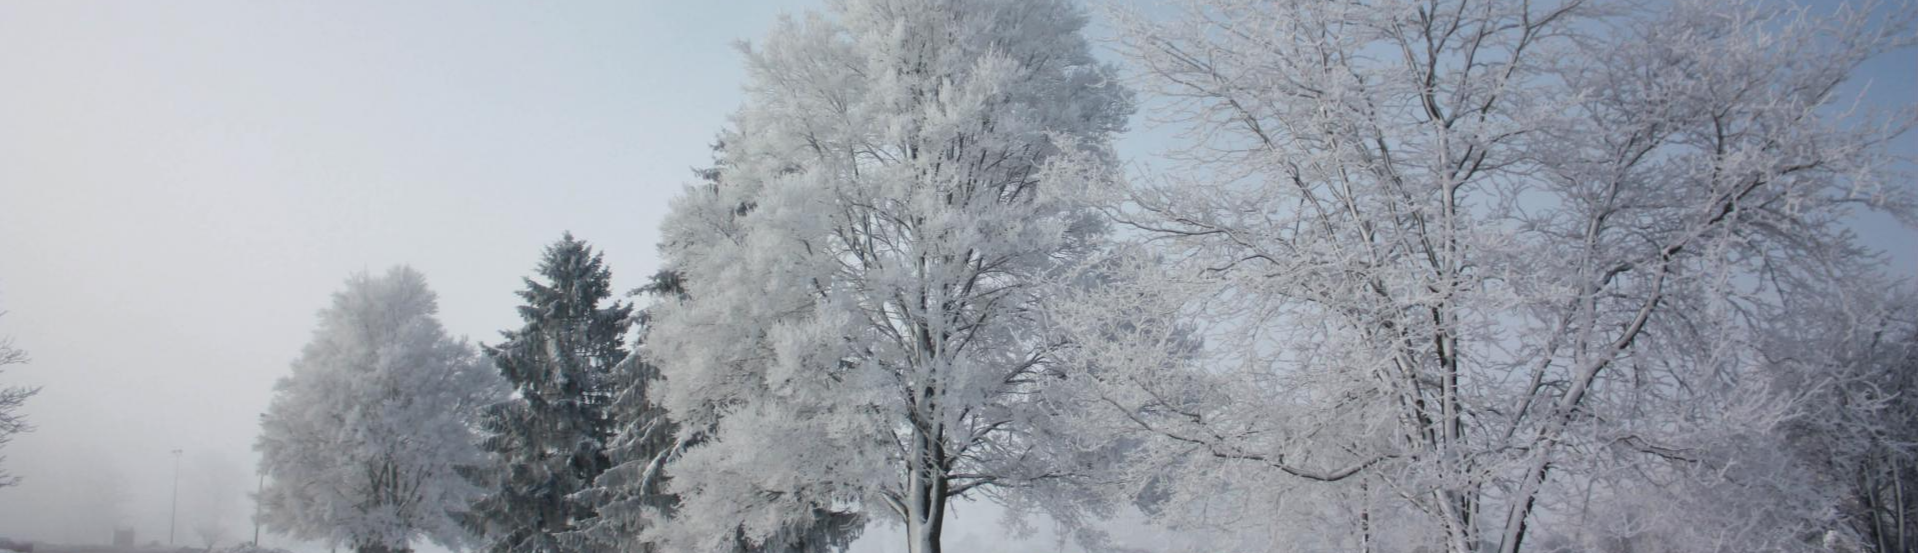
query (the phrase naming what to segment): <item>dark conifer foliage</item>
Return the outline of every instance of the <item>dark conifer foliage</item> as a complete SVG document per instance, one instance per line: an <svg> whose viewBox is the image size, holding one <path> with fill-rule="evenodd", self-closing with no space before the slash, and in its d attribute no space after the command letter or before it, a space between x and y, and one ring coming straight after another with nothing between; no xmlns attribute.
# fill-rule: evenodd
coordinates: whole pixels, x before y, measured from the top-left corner
<svg viewBox="0 0 1919 553"><path fill-rule="evenodd" d="M593 516L592 506L572 495L587 488L610 464L606 446L616 433L610 411L613 400L615 367L630 355L624 341L633 311L629 303L613 301L610 274L598 252L568 233L544 250L536 278L526 278L518 311L525 325L502 333L503 342L483 349L514 391L513 397L489 410L480 423L487 438L483 445L498 465L489 495L475 506L472 522L488 553L527 553L578 550L563 542L560 535Z"/></svg>

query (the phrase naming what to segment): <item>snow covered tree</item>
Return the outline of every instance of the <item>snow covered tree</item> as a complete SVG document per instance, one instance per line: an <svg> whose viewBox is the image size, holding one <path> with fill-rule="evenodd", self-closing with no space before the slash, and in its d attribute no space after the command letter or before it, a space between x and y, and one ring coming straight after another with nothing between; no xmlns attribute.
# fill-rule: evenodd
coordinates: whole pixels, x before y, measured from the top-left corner
<svg viewBox="0 0 1919 553"><path fill-rule="evenodd" d="M217 521L207 520L193 525L193 531L200 540L205 551L212 551L217 544L224 540L228 533L228 529Z"/></svg>
<svg viewBox="0 0 1919 553"><path fill-rule="evenodd" d="M595 507L598 516L582 522L581 529L566 536L618 551L645 552L660 550L660 544L645 535L644 529L670 521L677 513L678 497L666 491L666 465L677 461L680 452L705 440L702 434L678 441L678 428L655 397L662 374L638 352L619 364L615 371L615 397L611 412L618 431L607 452L615 465L600 475L591 487L575 497ZM795 521L754 542L735 529L730 532L730 551L741 553L825 553L843 550L861 531L866 519L857 512L817 507L807 519ZM683 301L688 293L678 273L664 269L654 274L652 281L636 292L664 301ZM634 348L641 351L649 317L645 310L633 316L641 331ZM719 186L719 169L704 169L696 173L709 186ZM723 143L715 145L715 153L724 153ZM742 215L751 209L742 209L734 215Z"/></svg>
<svg viewBox="0 0 1919 553"><path fill-rule="evenodd" d="M506 391L497 374L481 363L471 345L448 337L435 317L438 302L419 273L402 265L377 278L363 273L348 278L346 288L332 297L332 305L319 313L319 327L292 367L292 374L276 384L276 395L262 418L262 432L256 443L267 484L259 496L265 526L297 538L347 546L360 553L404 553L422 537L452 549L466 545L471 537L459 523L467 510L484 492L470 477L485 462L474 427L479 410L502 400Z"/></svg>
<svg viewBox="0 0 1919 553"><path fill-rule="evenodd" d="M562 543L559 536L594 515L591 507L569 496L587 488L610 464L606 449L615 429L608 413L613 399L613 369L629 355L624 343L632 308L621 301L607 302L613 293L610 274L598 253L568 233L545 250L537 270L544 282L526 278L519 313L524 323L521 329L503 332L504 342L483 349L514 392L512 397L488 409L482 418L483 448L492 455L496 474L491 493L474 505L472 516L488 553L542 553L577 550Z"/></svg>
<svg viewBox="0 0 1919 553"><path fill-rule="evenodd" d="M16 434L32 430L24 415L19 412L21 408L30 397L38 393L39 388L16 386L0 388L0 448L4 448ZM23 364L27 362L29 357L26 351L14 347L10 338L0 338L0 369L10 365ZM19 484L20 478L5 471L4 466L0 464L0 488ZM5 457L0 455L0 463L4 463Z"/></svg>
<svg viewBox="0 0 1919 553"><path fill-rule="evenodd" d="M1143 462L1183 467L1141 478L1185 505L1168 513L1241 512L1288 535L1319 536L1329 549L1390 550L1438 544L1453 552L1531 549L1534 534L1570 540L1599 520L1586 507L1594 489L1630 494L1615 503L1657 522L1728 520L1785 493L1813 503L1811 486L1762 489L1803 468L1764 451L1800 401L1779 393L1756 346L1806 294L1840 285L1832 276L1873 272L1879 260L1856 246L1844 223L1861 209L1883 209L1911 223L1911 181L1884 145L1911 128L1912 112L1865 113L1835 93L1865 58L1912 43L1906 17L1876 18L1850 6L1818 14L1806 8L1683 0L1650 7L1631 2L1482 0L1194 0L1172 19L1122 16L1124 48L1191 142L1170 154L1173 165L1109 209L1170 267L1141 269L1126 285L1091 293L1058 316L1081 330L1075 358L1105 371L1106 429L1132 428L1157 444ZM1801 546L1806 513L1780 511L1742 533L1704 523L1675 550L1763 550ZM1208 348L1191 357L1141 347L1172 346L1183 325L1199 333ZM1659 494L1674 489L1722 491L1718 510ZM1139 326L1141 312L1178 325Z"/></svg>
<svg viewBox="0 0 1919 553"><path fill-rule="evenodd" d="M211 550L228 536L229 527L223 524L241 512L241 502L251 490L248 471L221 451L212 449L194 449L190 455L180 476L179 513L192 522L190 528L205 549Z"/></svg>
<svg viewBox="0 0 1919 553"><path fill-rule="evenodd" d="M592 509L591 517L578 521L574 529L561 536L565 542L615 551L642 553L656 550L652 544L641 539L642 530L659 519L670 516L674 498L662 492L660 468L669 454L674 428L661 409L650 397L659 377L658 371L634 352L612 366L608 381L613 398L605 411L614 432L604 451L609 467L569 499ZM659 291L668 273L659 273L645 290ZM630 314L629 325L644 328L645 312ZM635 338L634 349L639 349L644 338Z"/></svg>
<svg viewBox="0 0 1919 553"><path fill-rule="evenodd" d="M1801 303L1798 315L1779 321L1764 348L1767 363L1783 373L1786 388L1806 395L1803 408L1779 430L1787 451L1801 458L1822 478L1812 484L1843 491L1830 499L1832 510L1839 514L1834 538L1861 551L1911 551L1919 546L1919 482L1919 434L1913 423L1919 416L1919 323L1914 311L1916 301L1909 290L1860 300L1842 296L1823 301Z"/></svg>
<svg viewBox="0 0 1919 553"><path fill-rule="evenodd" d="M1104 242L1106 226L1081 195L1111 174L1110 136L1124 127L1131 99L1078 34L1086 19L1076 5L1062 1L861 0L834 3L832 15L783 20L763 43L747 50L748 101L735 117L716 185L691 187L677 199L663 229L662 257L687 294L654 307L645 356L661 373L658 400L678 427L678 455L665 467L667 491L677 496L677 516L646 531L645 538L688 550L723 551L738 543L763 544L826 513L852 509L901 522L913 553L937 552L949 500L970 493L1011 493L1049 486L1073 476L1070 465L1036 451L1036 435L1049 410L1035 395L1055 373L1039 310L1060 280Z"/></svg>

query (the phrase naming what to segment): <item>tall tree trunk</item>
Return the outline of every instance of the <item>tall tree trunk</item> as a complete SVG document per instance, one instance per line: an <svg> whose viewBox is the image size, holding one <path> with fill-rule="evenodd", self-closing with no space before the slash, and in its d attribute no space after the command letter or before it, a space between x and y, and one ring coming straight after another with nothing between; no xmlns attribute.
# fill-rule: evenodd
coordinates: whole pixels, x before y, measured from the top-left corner
<svg viewBox="0 0 1919 553"><path fill-rule="evenodd" d="M943 477L923 468L916 468L909 480L910 490L906 515L907 547L908 553L939 553L945 503Z"/></svg>
<svg viewBox="0 0 1919 553"><path fill-rule="evenodd" d="M946 462L941 437L938 433L936 423L922 423L915 426L914 439L916 452L909 464L906 524L909 553L941 553L940 541L948 489Z"/></svg>

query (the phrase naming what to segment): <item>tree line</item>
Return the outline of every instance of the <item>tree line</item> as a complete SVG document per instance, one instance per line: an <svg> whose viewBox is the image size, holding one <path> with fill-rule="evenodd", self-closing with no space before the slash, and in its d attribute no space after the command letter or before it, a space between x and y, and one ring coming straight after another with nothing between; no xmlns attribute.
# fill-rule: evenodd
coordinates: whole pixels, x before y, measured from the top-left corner
<svg viewBox="0 0 1919 553"><path fill-rule="evenodd" d="M1910 134L1913 109L1876 110L1844 92L1866 59L1913 46L1910 8L1885 18L1872 3L1827 8L1685 0L1649 5L1623 0L1188 0L1151 13L1111 9L1118 65L1095 57L1084 8L1068 0L844 0L825 12L785 18L745 55L746 99L716 143L714 163L674 198L658 244L663 270L623 301L599 253L570 234L548 247L520 295L522 326L477 349L444 333L423 276L405 267L347 280L262 421L263 506L270 528L371 553L407 552L420 540L492 553L841 550L872 522L901 526L907 552L936 553L953 500L975 498L1059 527L1089 550L1128 550L1100 522L1126 516L1209 536L1209 551L1910 551L1916 546L1914 284L1851 230L1870 211L1914 222ZM1136 113L1180 130L1150 167L1131 165L1112 146Z"/></svg>

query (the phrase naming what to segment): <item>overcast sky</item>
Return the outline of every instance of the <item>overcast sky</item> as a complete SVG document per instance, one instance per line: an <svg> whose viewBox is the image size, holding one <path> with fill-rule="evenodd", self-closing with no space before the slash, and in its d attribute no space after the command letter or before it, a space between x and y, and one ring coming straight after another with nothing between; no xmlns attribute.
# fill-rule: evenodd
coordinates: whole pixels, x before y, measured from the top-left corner
<svg viewBox="0 0 1919 553"><path fill-rule="evenodd" d="M73 543L104 542L110 538L100 490L124 488L124 519L144 541L167 539L172 450L182 448L179 544L197 544L198 511L223 511L228 540L249 538L256 418L314 326L316 313L351 272L411 263L440 295L441 317L451 332L487 342L516 323L514 294L544 245L568 230L604 249L620 290L638 285L654 268L655 229L669 199L708 158L708 144L741 98L742 69L731 43L763 34L782 10L802 10L810 2L469 2L412 0L405 2L0 2L0 311L0 333L33 354L33 362L0 373L0 383L45 386L26 408L37 428L0 452L24 484L0 490L0 536ZM1912 102L1913 58L1909 51L1873 62L1875 102ZM1912 231L1880 220L1860 228L1894 253L1895 270L1912 271ZM1123 148L1135 156L1154 149L1152 140L1134 137Z"/></svg>
<svg viewBox="0 0 1919 553"><path fill-rule="evenodd" d="M32 364L0 373L0 384L44 385L28 409L39 431L21 437L3 452L24 485L0 491L0 535L62 541L107 541L106 529L83 528L70 497L105 470L123 474L130 494L125 505L142 541L166 539L172 449L183 448L183 473L226 460L250 490L257 417L315 324L315 315L350 272L408 263L427 274L449 331L488 341L517 322L513 294L545 245L567 229L603 248L623 290L654 269L655 228L668 200L708 156L707 145L740 99L741 69L731 43L763 33L786 5L694 2L61 2L0 3L0 311L0 332L34 355ZM246 526L251 504L241 495L227 525ZM182 514L179 542L188 543L193 520ZM195 487L183 476L183 503Z"/></svg>

